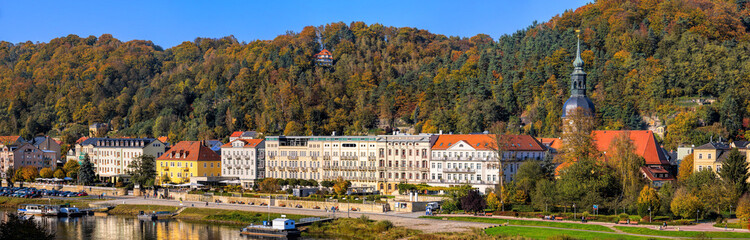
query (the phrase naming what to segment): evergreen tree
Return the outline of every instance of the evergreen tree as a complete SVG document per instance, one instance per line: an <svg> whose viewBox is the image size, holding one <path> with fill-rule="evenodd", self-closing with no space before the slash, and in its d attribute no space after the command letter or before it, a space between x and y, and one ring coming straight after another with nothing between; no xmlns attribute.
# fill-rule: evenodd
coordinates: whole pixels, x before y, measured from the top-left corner
<svg viewBox="0 0 750 240"><path fill-rule="evenodd" d="M94 167L89 158L88 154L87 153L84 157L83 163L81 165L79 169L78 174L79 180L78 178L79 183L85 185L89 185L95 182L96 180L96 176L94 171Z"/></svg>
<svg viewBox="0 0 750 240"><path fill-rule="evenodd" d="M748 172L749 166L745 156L741 153L735 148L733 148L724 162L721 169L719 173L723 181L733 187L735 192L738 196L743 194L746 189L746 181L750 175Z"/></svg>
<svg viewBox="0 0 750 240"><path fill-rule="evenodd" d="M24 218L12 212L7 214L6 218L7 219L0 224L0 240L32 239L37 239L41 240L50 239L55 239L55 234L36 221L35 221L33 216L29 218Z"/></svg>

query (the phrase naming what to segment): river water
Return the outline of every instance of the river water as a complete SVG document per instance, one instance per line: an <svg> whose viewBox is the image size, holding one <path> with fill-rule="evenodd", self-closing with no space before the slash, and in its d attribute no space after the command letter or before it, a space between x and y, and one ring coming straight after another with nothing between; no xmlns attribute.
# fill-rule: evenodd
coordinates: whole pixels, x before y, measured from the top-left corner
<svg viewBox="0 0 750 240"><path fill-rule="evenodd" d="M246 239L250 238L238 235L240 227L223 225L197 223L178 220L158 221L142 221L133 216L119 216L112 215L105 217L88 216L71 218L63 217L35 217L33 218L54 231L57 239L68 240L68 239L103 240L127 239L136 240L165 239L176 240L209 239L213 240ZM4 221L7 217L6 212L15 210L9 209L2 209L0 212Z"/></svg>

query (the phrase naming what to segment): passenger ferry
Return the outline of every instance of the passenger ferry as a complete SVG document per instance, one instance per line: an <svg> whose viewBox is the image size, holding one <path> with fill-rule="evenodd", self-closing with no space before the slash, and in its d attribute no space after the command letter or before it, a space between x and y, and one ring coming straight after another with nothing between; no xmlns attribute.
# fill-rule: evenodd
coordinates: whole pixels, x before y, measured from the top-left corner
<svg viewBox="0 0 750 240"><path fill-rule="evenodd" d="M20 205L20 209L19 207L18 212L20 215L25 215L46 216L58 216L60 212L59 210L59 206L48 205L34 204L27 204L23 205Z"/></svg>

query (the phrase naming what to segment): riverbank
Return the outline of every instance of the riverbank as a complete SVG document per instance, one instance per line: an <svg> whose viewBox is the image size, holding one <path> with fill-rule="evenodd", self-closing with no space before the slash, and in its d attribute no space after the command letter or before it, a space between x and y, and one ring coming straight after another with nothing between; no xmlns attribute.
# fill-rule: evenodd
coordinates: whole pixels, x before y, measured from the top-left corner
<svg viewBox="0 0 750 240"><path fill-rule="evenodd" d="M75 206L79 208L88 208L90 203L97 201L103 201L99 199L76 198L62 199L36 198L21 198L0 196L0 208L17 208L23 204L44 204L57 205L70 204L71 206Z"/></svg>
<svg viewBox="0 0 750 240"><path fill-rule="evenodd" d="M269 213L250 211L215 209L211 209L192 207L187 207L174 217L176 219L202 223L236 225L262 224L263 221L270 220L281 217L282 214L276 213ZM142 205L120 204L109 211L110 214L117 215L127 215L132 216L137 215L142 211L146 212L157 211L166 211L175 212L180 208L176 206L152 205ZM288 219L298 220L307 217L312 217L307 215L289 214L285 214Z"/></svg>

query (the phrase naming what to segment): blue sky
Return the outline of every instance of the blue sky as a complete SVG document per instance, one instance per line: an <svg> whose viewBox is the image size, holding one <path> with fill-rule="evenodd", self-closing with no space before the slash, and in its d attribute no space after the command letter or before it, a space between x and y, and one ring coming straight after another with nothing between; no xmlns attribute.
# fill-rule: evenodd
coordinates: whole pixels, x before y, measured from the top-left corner
<svg viewBox="0 0 750 240"><path fill-rule="evenodd" d="M258 39L271 39L288 31L299 32L305 26L317 26L333 22L363 21L367 24L380 23L386 26L414 27L449 36L470 37L480 33L488 34L496 39L504 34L509 34L526 27L535 20L542 22L568 9L574 9L584 5L591 0L451 1L310 1L161 1L18 1L0 0L0 40L15 43L28 41L37 42L47 42L54 38L75 34L85 38L90 35L99 36L106 32L123 41L137 39L150 40L163 47L168 48L199 37L215 38L233 35L240 41L250 41Z"/></svg>

